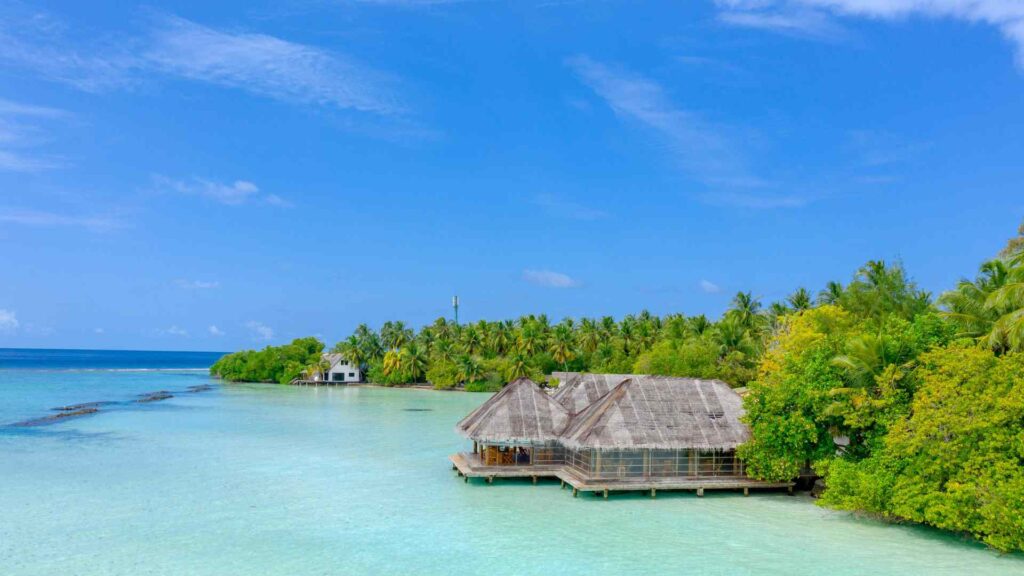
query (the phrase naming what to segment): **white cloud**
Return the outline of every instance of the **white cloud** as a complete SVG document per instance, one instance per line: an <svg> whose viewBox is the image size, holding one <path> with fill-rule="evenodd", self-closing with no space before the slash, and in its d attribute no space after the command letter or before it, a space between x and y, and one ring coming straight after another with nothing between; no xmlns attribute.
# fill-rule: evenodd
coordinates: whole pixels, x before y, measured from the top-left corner
<svg viewBox="0 0 1024 576"><path fill-rule="evenodd" d="M523 279L532 284L540 286L555 288L571 288L579 285L578 281L563 273L545 270L532 270L528 269L523 271Z"/></svg>
<svg viewBox="0 0 1024 576"><path fill-rule="evenodd" d="M210 335L217 337L225 335L226 334L215 325L210 325L207 330Z"/></svg>
<svg viewBox="0 0 1024 576"><path fill-rule="evenodd" d="M261 194L259 187L250 181L244 180L237 180L231 183L224 183L198 178L194 178L190 180L178 180L159 175L154 175L153 180L158 190L169 190L180 194L204 197L224 205L235 206L251 202L258 202L277 207L288 207L292 205L275 194Z"/></svg>
<svg viewBox="0 0 1024 576"><path fill-rule="evenodd" d="M197 290L202 290L218 288L220 283L216 281L190 280L180 279L176 281L178 286L184 289Z"/></svg>
<svg viewBox="0 0 1024 576"><path fill-rule="evenodd" d="M103 335L105 332L104 328L98 327L96 328L94 328L93 333L99 335Z"/></svg>
<svg viewBox="0 0 1024 576"><path fill-rule="evenodd" d="M4 309L0 309L0 333L12 333L16 331L20 325L15 312L11 310Z"/></svg>
<svg viewBox="0 0 1024 576"><path fill-rule="evenodd" d="M93 216L71 215L42 211L11 209L0 208L0 223L7 223L26 226L47 227L79 227L98 232L104 232L124 227L124 222L108 216Z"/></svg>
<svg viewBox="0 0 1024 576"><path fill-rule="evenodd" d="M257 340L268 341L274 339L274 331L271 327L267 326L260 322L254 321L250 321L245 324L245 326L250 332L253 339Z"/></svg>
<svg viewBox="0 0 1024 576"><path fill-rule="evenodd" d="M817 19L819 26L827 24L828 16L855 17L889 20L896 20L910 17L949 18L995 26L1015 47L1018 67L1024 69L1024 3L1019 0L716 0L716 4L724 11L719 16L726 22L741 25L760 22L764 28L772 28L769 24L774 17L778 25L774 28L785 31L793 29L793 23L786 23L786 18L800 15L809 22Z"/></svg>
<svg viewBox="0 0 1024 576"><path fill-rule="evenodd" d="M563 199L550 194L541 194L534 198L533 203L541 207L550 215L556 217L587 221L597 220L607 218L608 214L604 211L585 206L581 204Z"/></svg>
<svg viewBox="0 0 1024 576"><path fill-rule="evenodd" d="M735 183L753 181L747 174L733 142L723 134L723 130L710 124L697 114L677 107L659 84L643 76L597 62L586 56L575 56L566 62L581 80L603 99L618 116L636 122L653 130L665 139L670 149L688 173L708 183Z"/></svg>
<svg viewBox="0 0 1024 576"><path fill-rule="evenodd" d="M176 325L172 325L172 326L161 332L164 334L174 336L182 337L186 337L189 335L187 330L181 328Z"/></svg>
<svg viewBox="0 0 1024 576"><path fill-rule="evenodd" d="M403 109L386 86L392 82L383 75L339 54L260 33L218 30L174 15L159 15L152 17L145 33L136 36L124 35L116 41L81 41L76 38L99 36L90 30L79 30L74 41L67 32L69 26L40 11L0 18L0 61L29 70L45 78L69 84L83 91L102 92L138 84L145 74L154 72L235 89L282 101L389 115L402 113Z"/></svg>
<svg viewBox="0 0 1024 576"><path fill-rule="evenodd" d="M721 292L720 286L706 279L702 279L700 282L700 286L703 292L711 294Z"/></svg>

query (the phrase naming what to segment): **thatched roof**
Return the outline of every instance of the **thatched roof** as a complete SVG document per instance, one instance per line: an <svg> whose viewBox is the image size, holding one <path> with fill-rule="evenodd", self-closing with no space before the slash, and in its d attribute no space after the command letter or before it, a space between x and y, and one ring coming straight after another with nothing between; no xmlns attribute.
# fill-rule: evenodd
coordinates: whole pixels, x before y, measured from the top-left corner
<svg viewBox="0 0 1024 576"><path fill-rule="evenodd" d="M726 450L734 449L749 438L749 429L739 420L743 413L741 398L726 384L718 380L706 380L653 376L638 376L622 381L596 402L576 416L561 437L562 444L569 448L622 449L681 449Z"/></svg>
<svg viewBox="0 0 1024 576"><path fill-rule="evenodd" d="M559 378L560 384L552 397L573 414L581 412L618 384L633 376L625 374L596 374L572 372L552 373L552 376Z"/></svg>
<svg viewBox="0 0 1024 576"><path fill-rule="evenodd" d="M539 444L555 441L569 423L569 412L555 401L530 379L522 378L509 384L458 423L455 429L464 436L479 442L519 444Z"/></svg>

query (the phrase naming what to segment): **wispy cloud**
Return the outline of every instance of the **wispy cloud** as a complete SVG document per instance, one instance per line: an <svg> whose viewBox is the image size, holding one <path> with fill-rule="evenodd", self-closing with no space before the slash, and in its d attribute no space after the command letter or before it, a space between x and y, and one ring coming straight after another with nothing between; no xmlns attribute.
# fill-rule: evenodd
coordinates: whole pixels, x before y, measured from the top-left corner
<svg viewBox="0 0 1024 576"><path fill-rule="evenodd" d="M826 40L838 40L847 36L847 32L831 18L827 15L815 10L800 9L802 10L729 10L722 12L718 15L718 20L726 24L733 26L764 30L790 35L811 37Z"/></svg>
<svg viewBox="0 0 1024 576"><path fill-rule="evenodd" d="M721 129L704 120L700 115L676 106L658 83L640 75L595 61L586 56L576 56L566 61L569 66L581 80L603 99L614 112L622 118L637 122L661 136L687 172L708 183L749 179L735 146L723 133Z"/></svg>
<svg viewBox="0 0 1024 576"><path fill-rule="evenodd" d="M6 223L26 226L45 227L78 227L97 232L104 232L125 227L125 222L109 216L85 215L73 215L34 210L0 208L0 223Z"/></svg>
<svg viewBox="0 0 1024 576"><path fill-rule="evenodd" d="M14 332L19 328L20 324L14 311L6 309L0 309L0 333L4 333L9 334Z"/></svg>
<svg viewBox="0 0 1024 576"><path fill-rule="evenodd" d="M175 16L158 17L158 24L152 31L147 49L143 53L144 64L168 73L192 79L243 90L279 100L336 107L385 114L399 113L403 109L384 87L385 77L344 57L315 47L287 41L266 34L221 31Z"/></svg>
<svg viewBox="0 0 1024 576"><path fill-rule="evenodd" d="M533 203L540 207L551 216L556 217L587 221L597 220L607 218L608 214L604 211L590 207L549 194L540 194L533 199Z"/></svg>
<svg viewBox="0 0 1024 576"><path fill-rule="evenodd" d="M144 32L135 36L127 35L115 41L84 43L77 38L91 34L79 34L73 41L67 32L68 26L42 11L0 17L0 63L21 67L47 79L65 83L87 92L104 92L138 84L154 73L227 87L286 102L389 115L402 114L405 109L392 92L393 79L338 53L256 32L217 29L172 15L156 14L145 20L150 24Z"/></svg>
<svg viewBox="0 0 1024 576"><path fill-rule="evenodd" d="M96 327L93 331L95 335L103 335L105 332L104 328L100 327Z"/></svg>
<svg viewBox="0 0 1024 576"><path fill-rule="evenodd" d="M43 122L69 116L67 112L58 109L21 103L0 99L0 171L19 172L36 172L61 167L66 163L61 159L38 151L39 145L45 141Z"/></svg>
<svg viewBox="0 0 1024 576"><path fill-rule="evenodd" d="M698 195L699 200L718 205L743 205L747 207L775 208L800 205L796 197L779 198L751 191L755 189L769 188L775 184L749 172L741 146L728 134L731 129L705 121L699 114L686 110L674 104L660 84L638 74L597 62L585 56L577 56L566 61L578 77L606 102L619 117L636 122L657 134L685 172L716 191Z"/></svg>
<svg viewBox="0 0 1024 576"><path fill-rule="evenodd" d="M699 196L700 200L711 205L763 210L787 208L798 208L807 205L810 199L804 196L792 195L761 194L727 191L720 191L712 193L706 193Z"/></svg>
<svg viewBox="0 0 1024 576"><path fill-rule="evenodd" d="M523 279L528 282L535 285L552 288L571 288L579 286L579 282L568 275L563 273L546 270L534 270L528 269L523 271Z"/></svg>
<svg viewBox="0 0 1024 576"><path fill-rule="evenodd" d="M226 332L224 332L215 325L210 325L207 330L209 335L216 337L224 336Z"/></svg>
<svg viewBox="0 0 1024 576"><path fill-rule="evenodd" d="M274 338L275 332L272 328L258 321L250 321L245 324L245 326L249 331L252 338L259 341L269 341Z"/></svg>
<svg viewBox="0 0 1024 576"><path fill-rule="evenodd" d="M993 25L1014 45L1018 67L1024 70L1024 3L1019 0L716 0L716 4L721 8L720 19L731 24L757 27L785 32L797 30L818 31L828 37L829 29L840 30L831 17L863 18L894 20L910 17L949 18Z"/></svg>
<svg viewBox="0 0 1024 576"><path fill-rule="evenodd" d="M218 288L220 285L218 281L189 280L179 279L175 283L180 287L189 290L204 290Z"/></svg>
<svg viewBox="0 0 1024 576"><path fill-rule="evenodd" d="M130 75L133 68L137 66L137 57L133 55L129 45L113 45L92 41L87 45L75 45L69 41L67 34L68 26L49 14L37 9L27 10L11 9L0 14L0 62L28 70L43 78L67 84L83 91L96 93L129 85L132 81Z"/></svg>
<svg viewBox="0 0 1024 576"><path fill-rule="evenodd" d="M706 293L719 293L721 290L720 286L706 279L702 279L699 284L702 291Z"/></svg>
<svg viewBox="0 0 1024 576"><path fill-rule="evenodd" d="M199 178L193 178L189 180L172 179L161 175L154 175L153 180L157 191L170 191L181 194L203 197L225 205L234 206L250 203L261 203L278 207L291 207L290 203L275 194L261 194L258 186L248 180L236 180L230 183L225 183Z"/></svg>
<svg viewBox="0 0 1024 576"><path fill-rule="evenodd" d="M877 130L854 130L848 134L849 147L862 165L874 168L910 162L916 159L923 153L932 147L932 142L907 140L891 133Z"/></svg>

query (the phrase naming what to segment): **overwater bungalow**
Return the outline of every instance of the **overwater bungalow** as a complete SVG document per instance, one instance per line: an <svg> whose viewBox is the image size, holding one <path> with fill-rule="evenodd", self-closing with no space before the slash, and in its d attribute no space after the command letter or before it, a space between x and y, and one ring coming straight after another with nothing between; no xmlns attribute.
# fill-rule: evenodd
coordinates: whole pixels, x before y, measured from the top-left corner
<svg viewBox="0 0 1024 576"><path fill-rule="evenodd" d="M473 452L458 454L452 457L455 464L479 471L490 480L494 477L525 476L537 476L552 472L564 464L564 450L558 442L559 436L569 423L570 413L531 380L523 378L509 384L457 424L456 429L463 436L473 441Z"/></svg>
<svg viewBox="0 0 1024 576"><path fill-rule="evenodd" d="M451 456L454 466L465 478L516 476L554 476L573 489L574 496L580 491L601 492L607 497L609 490L649 490L653 497L658 489L694 489L701 496L705 489L737 489L747 493L750 488L789 488L792 483L766 483L748 478L734 450L749 438L749 429L739 420L743 414L741 398L724 381L639 375L563 374L562 386L550 397L529 380L520 380L508 386L460 422L457 429L474 442L474 453ZM514 456L500 456L511 451Z"/></svg>

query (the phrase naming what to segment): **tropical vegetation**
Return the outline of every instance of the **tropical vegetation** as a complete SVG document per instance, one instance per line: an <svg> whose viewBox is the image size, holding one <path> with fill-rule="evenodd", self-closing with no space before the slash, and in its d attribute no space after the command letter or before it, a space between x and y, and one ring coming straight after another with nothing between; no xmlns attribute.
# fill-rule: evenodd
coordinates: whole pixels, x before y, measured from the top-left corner
<svg viewBox="0 0 1024 576"><path fill-rule="evenodd" d="M376 332L363 324L332 349L363 368L369 380L384 386L428 381L438 388L464 387L468 390L494 390L523 375L541 381L554 370L658 374L720 379L748 390L743 402L753 438L739 449L749 475L766 480L790 480L802 474L820 475L826 487L819 502L826 506L863 512L897 521L918 522L971 535L1001 550L1024 550L1024 225L997 256L981 265L976 278L965 279L936 299L917 287L900 264L871 261L859 269L848 283L830 282L816 295L801 287L781 301L765 305L750 292L738 292L722 317L638 314L621 318L568 318L552 324L546 315L530 315L511 320L457 324L442 317L416 331L400 321L388 321ZM285 382L318 369L323 343L307 337L286 345L224 356L211 370L225 379Z"/></svg>

